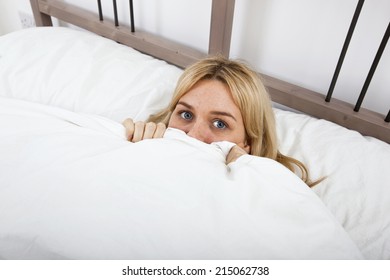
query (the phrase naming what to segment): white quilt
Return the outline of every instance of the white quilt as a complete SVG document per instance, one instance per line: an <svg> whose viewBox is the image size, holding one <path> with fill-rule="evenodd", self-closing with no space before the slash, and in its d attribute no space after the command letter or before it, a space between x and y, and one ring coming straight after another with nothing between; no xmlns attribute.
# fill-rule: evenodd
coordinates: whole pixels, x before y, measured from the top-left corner
<svg viewBox="0 0 390 280"><path fill-rule="evenodd" d="M147 140L135 144L125 141L123 127L118 123L100 116L77 113L54 107L4 97L0 97L0 258L7 259L239 259L358 259L362 257L356 246L315 193L290 171L272 160L245 155L233 164L225 165L225 143L206 144L192 138L177 130L168 130L163 139Z"/></svg>

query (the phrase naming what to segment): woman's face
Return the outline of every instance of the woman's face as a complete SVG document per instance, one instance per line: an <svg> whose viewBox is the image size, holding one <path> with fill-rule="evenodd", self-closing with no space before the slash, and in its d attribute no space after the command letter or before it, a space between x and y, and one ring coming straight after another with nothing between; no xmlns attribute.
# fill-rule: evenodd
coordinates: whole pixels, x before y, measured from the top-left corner
<svg viewBox="0 0 390 280"><path fill-rule="evenodd" d="M183 96L181 97L172 114L167 127L179 129L183 131L188 135L208 144L219 141L227 141L232 142L238 145L249 153L250 148L246 143L246 135L242 116L240 110L234 102L231 94L227 86L222 82L215 80L204 80L199 82Z"/></svg>

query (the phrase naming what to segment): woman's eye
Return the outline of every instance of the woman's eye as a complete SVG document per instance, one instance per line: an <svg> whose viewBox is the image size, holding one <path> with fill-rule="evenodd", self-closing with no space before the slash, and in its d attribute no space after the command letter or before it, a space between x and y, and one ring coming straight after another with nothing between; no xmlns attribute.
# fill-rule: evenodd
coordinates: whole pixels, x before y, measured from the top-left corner
<svg viewBox="0 0 390 280"><path fill-rule="evenodd" d="M184 111L185 112L181 112L180 115L183 119L187 120L191 120L193 116L192 115L190 112Z"/></svg>
<svg viewBox="0 0 390 280"><path fill-rule="evenodd" d="M221 129L225 129L227 126L224 122L220 120L217 120L213 122L213 124L216 128Z"/></svg>

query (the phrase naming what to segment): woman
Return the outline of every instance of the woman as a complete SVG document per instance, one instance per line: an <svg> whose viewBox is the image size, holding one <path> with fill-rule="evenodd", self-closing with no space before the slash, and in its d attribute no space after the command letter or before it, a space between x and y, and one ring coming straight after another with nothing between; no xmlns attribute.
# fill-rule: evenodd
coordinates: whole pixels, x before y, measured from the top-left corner
<svg viewBox="0 0 390 280"><path fill-rule="evenodd" d="M299 172L303 181L311 187L317 183L309 180L308 172L304 164L297 160L283 155L278 150L274 116L269 96L257 73L241 62L218 57L211 57L199 61L187 68L180 77L172 99L168 107L157 114L150 117L146 123L126 119L123 124L126 128L127 137L129 141L135 142L145 139L162 137L167 127L177 128L183 131L188 135L208 144L219 141L228 141L236 144L230 151L226 160L227 164L236 160L241 156L246 154L273 159L284 165L293 172Z"/></svg>

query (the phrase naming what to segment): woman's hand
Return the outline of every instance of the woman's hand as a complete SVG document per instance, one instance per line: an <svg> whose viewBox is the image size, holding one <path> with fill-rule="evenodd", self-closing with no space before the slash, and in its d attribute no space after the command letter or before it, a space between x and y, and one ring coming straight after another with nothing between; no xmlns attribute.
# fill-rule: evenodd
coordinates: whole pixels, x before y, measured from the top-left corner
<svg viewBox="0 0 390 280"><path fill-rule="evenodd" d="M127 140L135 143L145 139L162 138L166 130L165 124L161 123L157 123L150 122L146 123L141 121L135 122L130 118L129 118L122 122L125 127L126 131L126 136ZM226 158L226 164L236 161L240 156L248 154L250 148L249 146L241 147L241 145L236 145L231 148Z"/></svg>
<svg viewBox="0 0 390 280"><path fill-rule="evenodd" d="M240 145L236 145L232 147L228 154L226 158L226 164L228 164L237 160L240 156L248 154L249 153L245 150L246 149L239 146Z"/></svg>
<svg viewBox="0 0 390 280"><path fill-rule="evenodd" d="M141 121L135 122L131 119L129 118L122 122L126 129L126 136L127 140L135 143L136 142L146 139L158 138L162 138L166 130L166 125L162 123L157 123L150 122L146 123Z"/></svg>

